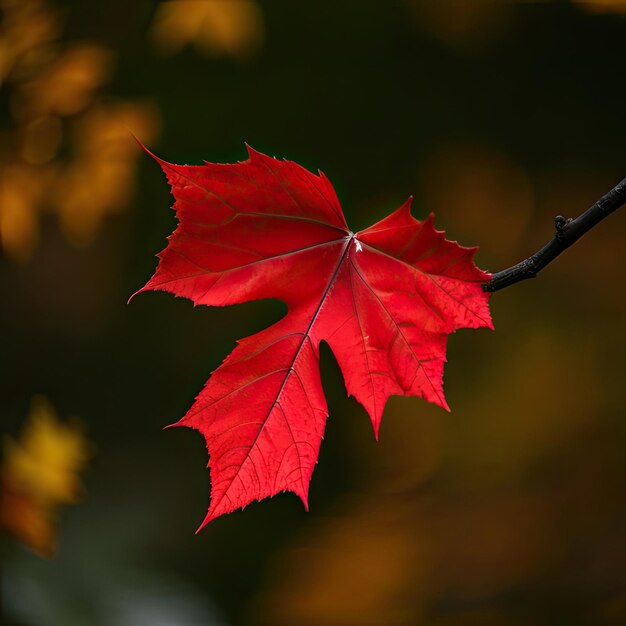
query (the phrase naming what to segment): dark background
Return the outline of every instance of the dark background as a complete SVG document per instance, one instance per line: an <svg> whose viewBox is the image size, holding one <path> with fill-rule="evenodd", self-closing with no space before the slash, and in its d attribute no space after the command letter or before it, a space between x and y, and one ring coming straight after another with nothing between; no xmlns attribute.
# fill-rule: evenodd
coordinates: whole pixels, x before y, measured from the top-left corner
<svg viewBox="0 0 626 626"><path fill-rule="evenodd" d="M62 416L80 415L96 451L83 476L86 494L80 504L62 510L58 554L48 561L13 543L3 559L3 608L7 623L57 625L309 624L314 625L574 625L626 623L626 466L624 283L626 219L619 211L592 231L536 279L496 293L491 300L496 331L462 331L451 337L445 379L451 414L417 399L391 399L376 444L365 411L346 395L340 373L328 348L321 361L330 417L310 493L310 514L292 494L281 495L217 520L194 536L208 505L210 488L204 440L190 429L161 430L184 414L207 378L240 339L275 321L284 311L280 304L261 302L226 308L199 308L163 293L144 293L127 305L127 298L147 281L175 223L168 188L157 165L138 151L126 133L128 170L135 192L103 215L92 235L72 240L46 194L32 210L39 238L22 251L18 240L0 256L0 417L3 431L17 436L34 394L44 394ZM56 46L61 52L78 42L91 42L111 52L111 68L81 110L62 114L63 142L46 165L80 159L71 142L91 108L140 101L153 121L145 139L157 154L175 163L228 162L245 158L244 140L260 151L323 170L334 183L353 231L370 225L414 194L413 214L423 219L431 210L450 238L481 247L476 262L494 272L527 256L552 236L554 214L577 215L626 175L626 7L618 2L573 3L404 2L265 0L252 8L254 28L230 47L210 38L171 51L155 36L158 3L117 1L45 3L60 15ZM19 76L2 84L1 166L20 162L21 122L13 99L25 79Z"/></svg>

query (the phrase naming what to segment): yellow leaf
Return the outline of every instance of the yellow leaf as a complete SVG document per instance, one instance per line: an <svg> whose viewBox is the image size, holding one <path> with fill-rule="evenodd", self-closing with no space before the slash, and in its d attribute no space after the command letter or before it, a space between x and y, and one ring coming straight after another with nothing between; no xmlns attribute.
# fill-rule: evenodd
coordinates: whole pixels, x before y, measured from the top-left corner
<svg viewBox="0 0 626 626"><path fill-rule="evenodd" d="M44 397L36 397L33 401L31 410L18 441L8 436L4 438L4 455L2 469L2 509L0 515L0 525L38 553L44 555L49 555L54 548L56 515L59 505L77 502L82 489L79 476L90 454L90 446L85 438L79 425L73 422L66 423L59 421L54 410Z"/></svg>

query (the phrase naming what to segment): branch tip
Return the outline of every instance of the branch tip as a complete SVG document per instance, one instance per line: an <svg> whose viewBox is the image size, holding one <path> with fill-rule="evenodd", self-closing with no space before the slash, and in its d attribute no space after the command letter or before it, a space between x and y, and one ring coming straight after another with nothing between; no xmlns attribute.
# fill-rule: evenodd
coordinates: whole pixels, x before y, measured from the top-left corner
<svg viewBox="0 0 626 626"><path fill-rule="evenodd" d="M626 178L623 178L618 184L595 203L586 211L574 219L558 215L554 218L554 222L556 231L554 237L541 249L526 259L511 267L493 274L490 280L482 285L484 291L491 293L527 279L536 277L538 273L558 256L597 224L626 203Z"/></svg>

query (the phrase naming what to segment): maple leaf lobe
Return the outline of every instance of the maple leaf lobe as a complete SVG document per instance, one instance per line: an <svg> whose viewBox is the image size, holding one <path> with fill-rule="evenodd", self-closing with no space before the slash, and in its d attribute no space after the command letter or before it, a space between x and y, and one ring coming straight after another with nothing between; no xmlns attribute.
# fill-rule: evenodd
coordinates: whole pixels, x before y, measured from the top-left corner
<svg viewBox="0 0 626 626"><path fill-rule="evenodd" d="M319 371L319 343L326 340L338 361L349 393L362 404L370 416L377 437L384 406L390 395L419 396L448 410L442 383L447 337L458 328L493 327L488 306L489 295L480 286L491 277L473 264L474 248L462 247L434 228L432 215L420 222L410 214L410 199L394 212L372 226L354 235L349 229L333 187L321 172L317 176L294 162L273 159L248 147L249 160L235 164L173 165L157 158L171 186L178 225L161 254L156 272L142 290L162 290L191 299L195 304L226 305L266 298L280 299L288 305L288 315L263 331L239 341L235 349L213 373L188 413L176 424L199 430L206 439L212 483L211 504L202 526L218 516L283 491L296 492L308 510L308 490L328 414Z"/></svg>

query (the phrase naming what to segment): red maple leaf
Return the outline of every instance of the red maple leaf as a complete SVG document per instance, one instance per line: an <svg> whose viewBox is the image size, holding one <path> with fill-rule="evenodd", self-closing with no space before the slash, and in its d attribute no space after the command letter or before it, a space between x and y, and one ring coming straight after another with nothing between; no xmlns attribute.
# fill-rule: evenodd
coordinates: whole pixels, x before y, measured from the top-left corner
<svg viewBox="0 0 626 626"><path fill-rule="evenodd" d="M235 164L172 165L157 158L171 185L179 224L160 256L156 273L142 290L165 290L199 304L220 306L267 298L280 299L288 305L288 314L269 328L242 340L211 376L188 413L176 424L198 429L206 438L212 484L211 504L201 528L215 517L282 491L294 491L307 507L308 489L328 415L319 373L319 343L328 342L342 371L348 392L367 409L377 436L383 409L390 395L418 396L448 409L442 384L447 336L459 328L492 327L487 295L480 286L491 277L472 262L476 248L461 247L434 228L432 214L421 223L410 215L410 199L391 215L356 235L349 230L334 189L324 174L315 175L293 162L276 160L248 148L249 160Z"/></svg>

